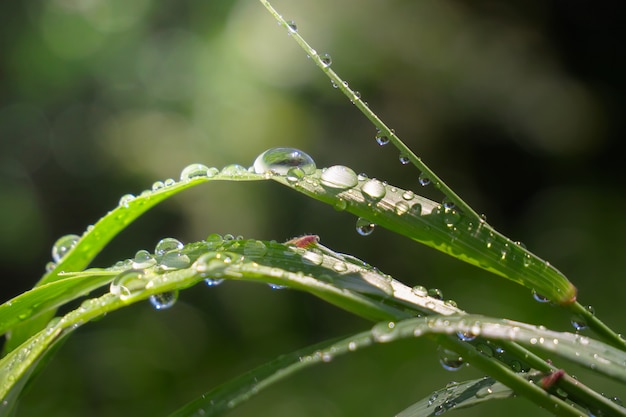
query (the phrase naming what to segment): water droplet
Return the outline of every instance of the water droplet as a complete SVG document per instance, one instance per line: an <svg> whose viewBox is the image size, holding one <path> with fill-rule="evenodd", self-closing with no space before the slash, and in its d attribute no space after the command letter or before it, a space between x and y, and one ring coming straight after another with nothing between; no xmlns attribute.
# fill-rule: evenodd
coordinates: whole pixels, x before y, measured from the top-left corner
<svg viewBox="0 0 626 417"><path fill-rule="evenodd" d="M426 176L422 174L422 175L419 176L418 181L419 182L421 186L426 186L430 184L431 182L431 180Z"/></svg>
<svg viewBox="0 0 626 417"><path fill-rule="evenodd" d="M484 387L479 389L475 394L476 397L479 398L484 398L492 394L493 393L493 389L489 386L490 387Z"/></svg>
<svg viewBox="0 0 626 417"><path fill-rule="evenodd" d="M423 286L419 285L412 287L412 291L415 295L419 296L424 297L428 295L428 290Z"/></svg>
<svg viewBox="0 0 626 417"><path fill-rule="evenodd" d="M320 56L320 58L322 63L324 67L328 67L332 64L332 60L331 56L327 53L326 53Z"/></svg>
<svg viewBox="0 0 626 417"><path fill-rule="evenodd" d="M421 216L422 211L422 207L420 203L416 203L412 205L409 210L410 214L414 216Z"/></svg>
<svg viewBox="0 0 626 417"><path fill-rule="evenodd" d="M450 210L454 208L455 206L454 202L453 202L447 197L446 196L442 202L442 204L445 210Z"/></svg>
<svg viewBox="0 0 626 417"><path fill-rule="evenodd" d="M161 181L157 181L153 183L151 188L153 192L154 191L157 191L165 187L164 183Z"/></svg>
<svg viewBox="0 0 626 417"><path fill-rule="evenodd" d="M288 29L290 34L292 33L296 33L298 29L296 24L293 20L289 20L288 22L287 20Z"/></svg>
<svg viewBox="0 0 626 417"><path fill-rule="evenodd" d="M175 179L169 178L164 181L164 188L167 188L175 185L176 183Z"/></svg>
<svg viewBox="0 0 626 417"><path fill-rule="evenodd" d="M185 268L189 266L191 262L188 256L177 251L170 251L165 253L160 260L159 265L162 269L181 269Z"/></svg>
<svg viewBox="0 0 626 417"><path fill-rule="evenodd" d="M260 257L264 256L267 252L267 247L263 241L257 240L248 240L244 245L244 255L254 257Z"/></svg>
<svg viewBox="0 0 626 417"><path fill-rule="evenodd" d="M335 210L340 211L344 211L347 207L348 204L347 201L342 198L340 198L335 202L334 206Z"/></svg>
<svg viewBox="0 0 626 417"><path fill-rule="evenodd" d="M58 239L54 244L52 248L52 258L55 263L59 263L62 259L77 243L80 239L79 235L72 234L68 234Z"/></svg>
<svg viewBox="0 0 626 417"><path fill-rule="evenodd" d="M440 289L436 288L432 288L428 290L428 296L439 300L443 300L443 293Z"/></svg>
<svg viewBox="0 0 626 417"><path fill-rule="evenodd" d="M286 286L277 284L269 283L268 286L273 290L281 290L287 288Z"/></svg>
<svg viewBox="0 0 626 417"><path fill-rule="evenodd" d="M523 257L523 263L524 267L528 267L531 265L532 261L532 256L530 255L531 254L525 253Z"/></svg>
<svg viewBox="0 0 626 417"><path fill-rule="evenodd" d="M46 263L45 269L48 273L53 271L56 267L58 265L54 262L50 261L51 262Z"/></svg>
<svg viewBox="0 0 626 417"><path fill-rule="evenodd" d="M156 261L152 256L147 250L138 250L133 261L133 269L145 269L155 265Z"/></svg>
<svg viewBox="0 0 626 417"><path fill-rule="evenodd" d="M362 194L367 201L377 202L384 197L386 193L386 189L384 184L380 181L376 179L371 179L366 181L363 185L361 189Z"/></svg>
<svg viewBox="0 0 626 417"><path fill-rule="evenodd" d="M240 165L236 164L231 164L226 166L222 169L220 173L223 175L227 176L236 177L246 175L248 172L246 168Z"/></svg>
<svg viewBox="0 0 626 417"><path fill-rule="evenodd" d="M191 180L195 178L203 177L207 177L208 171L208 167L202 164L197 163L189 165L183 169L180 175L180 180L186 182Z"/></svg>
<svg viewBox="0 0 626 417"><path fill-rule="evenodd" d="M378 323L373 327L371 332L373 339L380 343L385 343L393 340L397 332L396 327L394 322L382 322Z"/></svg>
<svg viewBox="0 0 626 417"><path fill-rule="evenodd" d="M126 194L122 196L119 201L119 206L122 207L127 208L129 207L129 203L135 199L136 197L132 194Z"/></svg>
<svg viewBox="0 0 626 417"><path fill-rule="evenodd" d="M442 367L449 371L456 371L460 369L465 363L463 358L457 353L448 349L444 348L440 346L438 349L439 360Z"/></svg>
<svg viewBox="0 0 626 417"><path fill-rule="evenodd" d="M548 298L540 294L539 294L534 290L533 289L532 294L534 299L538 302L542 303L546 303L550 301Z"/></svg>
<svg viewBox="0 0 626 417"><path fill-rule="evenodd" d="M212 287L217 286L224 282L224 279L217 279L207 278L203 281L205 282L207 286Z"/></svg>
<svg viewBox="0 0 626 417"><path fill-rule="evenodd" d="M164 238L158 242L155 248L155 255L161 256L170 251L177 250L181 250L183 247L183 243L173 238Z"/></svg>
<svg viewBox="0 0 626 417"><path fill-rule="evenodd" d="M409 205L408 203L403 201L400 201L396 203L395 207L395 211L397 215L402 215L409 211Z"/></svg>
<svg viewBox="0 0 626 417"><path fill-rule="evenodd" d="M444 208L443 219L444 224L448 227L450 228L454 226L461 220L461 216L459 212L453 209L448 208Z"/></svg>
<svg viewBox="0 0 626 417"><path fill-rule="evenodd" d="M402 195L402 198L408 201L409 200L413 199L415 196L414 192L409 190L405 191L404 191Z"/></svg>
<svg viewBox="0 0 626 417"><path fill-rule="evenodd" d="M362 236L367 236L372 234L375 228L375 224L371 223L369 220L362 218L358 218L356 224L356 231Z"/></svg>
<svg viewBox="0 0 626 417"><path fill-rule="evenodd" d="M209 252L202 255L195 261L194 266L197 273L203 278L209 278L214 279L222 277L226 268L232 263L232 258L228 255L216 252Z"/></svg>
<svg viewBox="0 0 626 417"><path fill-rule="evenodd" d="M387 145L390 141L389 137L386 135L379 132L375 137L376 142L381 146Z"/></svg>
<svg viewBox="0 0 626 417"><path fill-rule="evenodd" d="M231 241L235 240L235 238L233 234L226 234L223 236L223 240L229 242L227 241Z"/></svg>
<svg viewBox="0 0 626 417"><path fill-rule="evenodd" d="M255 160L253 166L255 174L263 174L267 172L271 172L282 175L287 175L295 181L299 180L305 175L309 175L314 173L316 169L315 161L309 155L297 149L280 147L270 149L259 155Z"/></svg>
<svg viewBox="0 0 626 417"><path fill-rule="evenodd" d="M122 272L114 278L110 285L110 292L114 295L119 296L121 300L125 300L129 298L134 294L145 289L147 282L143 277L144 271L140 270L129 270Z"/></svg>
<svg viewBox="0 0 626 417"><path fill-rule="evenodd" d="M582 317L578 316L574 316L571 320L571 323L575 330L578 332L585 330L588 326L587 324ZM587 306L586 309L588 311L593 315L595 315L595 309L591 306Z"/></svg>
<svg viewBox="0 0 626 417"><path fill-rule="evenodd" d="M471 332L467 332L459 331L456 333L459 340L466 342L469 342L474 340L477 336Z"/></svg>
<svg viewBox="0 0 626 417"><path fill-rule="evenodd" d="M337 272L344 272L348 270L346 263L341 261L337 261L333 266L333 270L334 270Z"/></svg>
<svg viewBox="0 0 626 417"><path fill-rule="evenodd" d="M345 189L353 187L357 185L358 181L356 173L351 169L347 167L339 165L335 165L324 170L321 174L321 184L326 187L336 189Z"/></svg>
<svg viewBox="0 0 626 417"><path fill-rule="evenodd" d="M170 291L159 294L152 295L148 298L153 307L158 310L162 310L170 308L175 304L178 298L178 290L173 290L175 291Z"/></svg>
<svg viewBox="0 0 626 417"><path fill-rule="evenodd" d="M337 89L338 87L338 86L333 79L332 81L331 79L331 84L333 88Z"/></svg>
<svg viewBox="0 0 626 417"><path fill-rule="evenodd" d="M404 154L400 154L399 156L399 160L402 165L406 165L410 163L410 160L408 156Z"/></svg>
<svg viewBox="0 0 626 417"><path fill-rule="evenodd" d="M213 233L208 236L205 240L207 244L208 249L212 250L216 249L222 245L224 240L223 240L222 236L216 233Z"/></svg>

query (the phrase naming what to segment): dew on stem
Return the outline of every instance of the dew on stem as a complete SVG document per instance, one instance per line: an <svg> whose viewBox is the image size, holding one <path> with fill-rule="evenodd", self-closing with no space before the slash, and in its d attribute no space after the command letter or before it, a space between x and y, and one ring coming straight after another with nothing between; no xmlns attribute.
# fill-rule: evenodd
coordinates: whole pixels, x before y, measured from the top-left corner
<svg viewBox="0 0 626 417"><path fill-rule="evenodd" d="M300 179L305 175L310 175L316 171L316 165L312 157L300 150L292 148L281 147L270 149L264 152L257 157L253 164L254 173L261 174L270 172L282 175L289 175L295 177L294 180Z"/></svg>
<svg viewBox="0 0 626 417"><path fill-rule="evenodd" d="M54 244L52 248L52 258L55 263L59 263L63 258L77 243L80 239L80 236L73 234L68 234L58 239Z"/></svg>

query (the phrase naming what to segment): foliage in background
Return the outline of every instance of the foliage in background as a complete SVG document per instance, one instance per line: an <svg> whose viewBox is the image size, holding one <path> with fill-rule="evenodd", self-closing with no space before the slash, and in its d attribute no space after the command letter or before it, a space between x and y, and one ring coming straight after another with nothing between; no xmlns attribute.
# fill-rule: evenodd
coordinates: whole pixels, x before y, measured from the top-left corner
<svg viewBox="0 0 626 417"><path fill-rule="evenodd" d="M180 168L195 159L213 165L252 160L259 150L285 143L309 150L323 166L339 162L412 189L415 177L386 161L397 156L378 150L370 129L350 107L332 104L339 99L283 34L270 27L256 4L188 3L168 6L146 2L134 12L83 8L72 2L25 3L16 7L23 19L2 27L12 29L4 50L7 79L1 113L3 219L3 267L7 294L14 295L31 286L56 236L81 231L124 193L141 190L154 179L176 176ZM352 74L350 80L404 138L415 137L414 146L496 225L563 269L598 312L619 327L620 318L607 316L623 291L618 242L623 241L620 189L612 186L623 179L600 146L611 138L612 125L600 116L610 94L569 74L550 55L549 34L531 12L516 20L502 12L423 4L381 9L375 4L359 3L363 19L354 18L355 6L317 4L284 12L302 17L297 24L308 29L313 43L326 46L335 58L334 66ZM164 318L140 307L119 318L112 316L99 323L103 333L86 330L69 341L44 377L49 378L26 404L24 413L36 412L37 408L115 413L121 407L136 415L179 403L207 385L206 374L217 382L277 355L328 336L363 328L363 323L298 294L278 294L238 286L207 294L191 294ZM504 283L482 283L490 277L457 263L439 262L444 258L378 231L366 240L357 238L350 217L269 186L218 186L184 194L172 205L133 227L115 243L116 252L102 255L100 266L154 244L165 232L191 241L205 238L206 231L285 239L304 232L319 232L327 245L356 255L411 283L439 287L470 310L565 328L569 315L545 318L545 309L519 297L519 290ZM355 387L354 402L333 399L335 385L348 387L356 377L338 378L364 369L358 357L348 371L336 367L302 379L291 404L268 398L258 400L271 415L322 412L343 414L371 410L372 405L359 403L371 387ZM436 367L435 358L418 363L423 343L413 343L395 355L362 359L382 381L396 380L398 398L416 398L450 378L447 373L429 372L439 383L415 381L416 369ZM134 410L134 399L146 392L156 399L143 410ZM78 392L70 402L58 401L54 390ZM538 190L544 177L556 178L555 190ZM493 145L500 151L495 159L479 151ZM180 392L180 398L165 398L157 393L166 390ZM376 406L397 412L392 400ZM602 292L594 293L598 277L602 277ZM297 379L273 398L281 398ZM86 363L76 370L66 362Z"/></svg>

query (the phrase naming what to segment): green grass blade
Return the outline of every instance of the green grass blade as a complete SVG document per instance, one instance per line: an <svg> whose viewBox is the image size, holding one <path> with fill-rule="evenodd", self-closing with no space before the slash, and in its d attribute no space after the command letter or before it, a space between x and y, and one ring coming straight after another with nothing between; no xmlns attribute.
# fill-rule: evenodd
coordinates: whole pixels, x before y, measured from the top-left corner
<svg viewBox="0 0 626 417"><path fill-rule="evenodd" d="M626 353L599 341L580 335L564 332L557 332L548 330L543 327L502 319L497 319L476 315L434 317L404 320L398 323L390 330L384 327L379 329L382 338L392 340L399 338L415 337L423 332L447 334L453 335L459 332L467 332L492 340L514 341L524 346L543 351L566 359L621 382L626 382Z"/></svg>
<svg viewBox="0 0 626 417"><path fill-rule="evenodd" d="M41 314L55 309L108 283L114 277L110 275L92 275L88 276L68 277L36 287L8 301L0 306L0 334L4 334L8 330L25 319L37 317Z"/></svg>
<svg viewBox="0 0 626 417"><path fill-rule="evenodd" d="M300 181L290 181L284 176L274 175L273 179L297 191L338 208L343 209L369 221L405 236L464 261L509 279L539 293L560 304L571 304L576 298L576 288L556 269L523 247L500 234L487 224L467 216L453 208L449 208L405 190L378 182L378 194L373 198L367 187L372 185L373 180L357 178L353 171L346 167L331 167L324 170L319 170ZM336 175L338 183L332 183L328 181L330 170L344 176Z"/></svg>
<svg viewBox="0 0 626 417"><path fill-rule="evenodd" d="M197 417L201 416L214 417L223 415L269 386L286 378L295 373L311 366L327 362L335 356L370 345L372 341L370 333L362 333L340 341L333 340L321 343L281 356L274 360L211 390L172 413L169 417Z"/></svg>
<svg viewBox="0 0 626 417"><path fill-rule="evenodd" d="M488 377L484 377L478 379L450 384L444 388L435 391L429 396L412 405L396 415L396 417L424 417L442 414L447 411L456 410L470 407L487 401L510 398L515 396L514 391L492 378ZM525 374L524 377L528 378L530 374Z"/></svg>
<svg viewBox="0 0 626 417"><path fill-rule="evenodd" d="M63 278L62 272L80 271L86 268L99 252L118 234L137 218L157 204L189 188L211 180L247 181L268 179L264 176L248 172L244 168L234 169L230 166L219 172L214 168L209 168L202 175L172 183L154 190L146 190L133 199L129 199L112 210L95 224L87 229L76 243L61 259L52 270L45 274L37 284L39 286L59 280ZM7 340L3 349L5 354L16 348L20 344L41 329L53 315L53 313L44 313L36 319L24 317L20 325L12 329L7 335Z"/></svg>

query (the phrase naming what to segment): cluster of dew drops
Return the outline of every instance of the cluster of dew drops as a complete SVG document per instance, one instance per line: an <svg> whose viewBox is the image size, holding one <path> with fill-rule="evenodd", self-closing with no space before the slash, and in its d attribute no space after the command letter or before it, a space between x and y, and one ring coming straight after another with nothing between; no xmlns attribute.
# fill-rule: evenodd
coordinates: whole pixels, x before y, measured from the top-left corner
<svg viewBox="0 0 626 417"><path fill-rule="evenodd" d="M283 176L290 184L296 184L300 181L306 180L317 171L316 163L311 156L298 149L283 147L270 149L260 154L249 168L236 164L228 165L221 170L197 163L185 167L180 173L180 183L186 183L199 178L211 178L218 175L236 178L251 174L263 175L267 178L277 175ZM360 184L361 194L368 203L375 204L384 198L387 192L387 184L374 178L370 179L364 174L357 174L347 166L335 165L323 169L320 176L321 185L332 190L349 190ZM80 236L71 234L62 237L53 245L52 252L53 261L48 263L45 269L51 272L61 260L80 240ZM162 181L156 181L149 190L143 191L138 198L131 194L126 194L120 198L119 204L120 208L129 208L133 201L148 198L153 193L168 189L177 183L173 178ZM402 193L402 200L397 202L395 209L397 214L401 215L408 212L420 216L422 208L419 203L409 205L416 195L410 190ZM376 225L367 219L359 217L356 222L356 232L364 237L372 234ZM162 309L175 304L177 294L167 294L160 297L154 296L151 300L157 309ZM389 137L378 130L374 140L383 147L390 142ZM577 332L584 330L587 326L582 319L576 317L572 319L572 324ZM336 210L344 210L347 206L347 202L340 198L335 205ZM418 180L420 185L427 186L432 181L421 174ZM159 242L155 254L159 256L166 254L160 246L166 243ZM400 155L400 163L405 164L410 163L408 156ZM538 301L542 302L549 301L534 292L534 298ZM454 206L451 202L444 200L443 205L447 210ZM169 241L172 246L171 251L179 251L178 244ZM142 251L137 257L149 257L149 252ZM175 254L164 256L167 264L167 257L173 257L168 261L174 261ZM88 226L87 232L93 231L94 226ZM593 308L588 305L587 310L593 314Z"/></svg>

